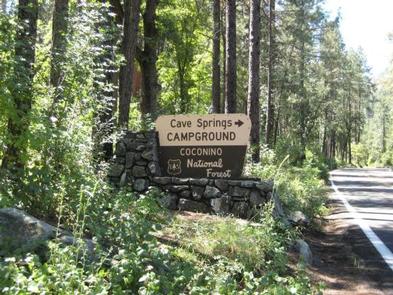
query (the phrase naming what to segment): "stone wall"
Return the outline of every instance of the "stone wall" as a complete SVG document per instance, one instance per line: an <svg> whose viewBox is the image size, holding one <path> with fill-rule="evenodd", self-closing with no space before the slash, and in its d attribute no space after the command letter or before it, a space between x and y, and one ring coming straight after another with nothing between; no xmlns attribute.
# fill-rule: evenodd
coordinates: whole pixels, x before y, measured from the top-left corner
<svg viewBox="0 0 393 295"><path fill-rule="evenodd" d="M127 186L131 187L138 192L143 192L147 190L149 186L154 186L163 192L162 197L160 200L161 204L169 209L203 212L208 213L231 214L243 218L249 218L255 214L255 210L260 207L268 201L275 198L272 193L274 184L270 181L266 181L243 179L238 180L201 178L199 179L168 177L163 177L158 164L158 139L155 131L137 133L127 132L117 144L115 151L115 155L108 174L111 182L118 186Z"/></svg>
<svg viewBox="0 0 393 295"><path fill-rule="evenodd" d="M136 192L144 192L152 183L151 181L153 177L161 175L158 160L156 132L152 131L147 132L140 132L136 133L132 132L126 132L123 137L123 138L118 141L115 148L115 155L110 167L108 174L110 182L121 187L128 186L132 187Z"/></svg>
<svg viewBox="0 0 393 295"><path fill-rule="evenodd" d="M273 184L269 182L246 180L208 179L204 178L198 179L193 179L169 177L155 177L152 182L166 193L160 200L163 205L170 209L178 209L188 211L195 211L207 213L231 214L243 218L251 218L255 213L255 209L266 203L271 198Z"/></svg>

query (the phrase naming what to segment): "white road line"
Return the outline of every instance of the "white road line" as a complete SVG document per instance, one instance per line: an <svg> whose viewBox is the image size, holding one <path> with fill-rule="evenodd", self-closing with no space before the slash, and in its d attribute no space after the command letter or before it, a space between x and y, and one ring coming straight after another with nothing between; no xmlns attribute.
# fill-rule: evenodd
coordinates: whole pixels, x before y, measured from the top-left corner
<svg viewBox="0 0 393 295"><path fill-rule="evenodd" d="M382 257L386 263L390 268L393 272L393 254L390 250L375 233L370 227L365 220L363 220L353 207L349 203L345 198L340 192L334 183L330 178L331 185L334 190L349 212L351 213L353 218L357 224Z"/></svg>
<svg viewBox="0 0 393 295"><path fill-rule="evenodd" d="M379 191L377 190L389 191L393 191L393 189L390 185L390 187L380 186L350 186L352 185L347 186L343 185L341 185L337 186L338 189L342 189L359 190L363 190L361 189L368 190L374 190Z"/></svg>
<svg viewBox="0 0 393 295"><path fill-rule="evenodd" d="M385 215L386 215L390 214L393 219L393 210L386 209L365 208L358 208L357 211L358 213L367 214ZM355 195L351 195L351 199L353 197L357 197ZM358 196L361 197L365 197L363 196Z"/></svg>

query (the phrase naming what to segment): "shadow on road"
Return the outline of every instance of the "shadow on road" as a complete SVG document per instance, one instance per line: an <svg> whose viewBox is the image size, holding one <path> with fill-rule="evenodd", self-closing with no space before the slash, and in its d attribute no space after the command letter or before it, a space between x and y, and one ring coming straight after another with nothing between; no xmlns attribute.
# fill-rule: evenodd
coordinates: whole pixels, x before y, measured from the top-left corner
<svg viewBox="0 0 393 295"><path fill-rule="evenodd" d="M368 178L366 177L378 178L387 179L392 178L392 175L386 175L371 174L373 175L367 174L356 175L354 174L338 174L332 173L331 175L334 177L343 177L360 178Z"/></svg>
<svg viewBox="0 0 393 295"><path fill-rule="evenodd" d="M332 198L329 203L332 212L325 224L322 232L312 231L307 233L305 239L309 244L313 253L314 259L314 264L310 271L310 275L316 280L321 280L325 282L327 289L323 294L393 294L393 273L383 260L370 242L357 225L353 225L344 218L341 213L346 213L348 212L340 201ZM386 232L385 234L390 235L393 233Z"/></svg>
<svg viewBox="0 0 393 295"><path fill-rule="evenodd" d="M372 187L377 186L383 188L381 189L387 188L391 188L393 191L393 180L389 181L380 182L372 181L364 181L358 180L360 181L346 180L334 180L334 184L339 187L341 188L345 188L347 186L352 187L350 186L368 187Z"/></svg>

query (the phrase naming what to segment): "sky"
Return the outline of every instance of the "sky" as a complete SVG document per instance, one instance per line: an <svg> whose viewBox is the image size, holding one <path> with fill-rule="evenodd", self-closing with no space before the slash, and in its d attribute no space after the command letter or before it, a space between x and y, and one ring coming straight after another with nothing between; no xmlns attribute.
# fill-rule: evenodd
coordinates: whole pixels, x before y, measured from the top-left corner
<svg viewBox="0 0 393 295"><path fill-rule="evenodd" d="M330 12L332 17L336 16L339 10L341 14L341 32L347 48L352 48L356 50L361 47L367 59L368 65L371 69L372 76L376 79L384 72L393 56L393 41L389 41L388 34L393 32L393 0L325 0L325 9Z"/></svg>

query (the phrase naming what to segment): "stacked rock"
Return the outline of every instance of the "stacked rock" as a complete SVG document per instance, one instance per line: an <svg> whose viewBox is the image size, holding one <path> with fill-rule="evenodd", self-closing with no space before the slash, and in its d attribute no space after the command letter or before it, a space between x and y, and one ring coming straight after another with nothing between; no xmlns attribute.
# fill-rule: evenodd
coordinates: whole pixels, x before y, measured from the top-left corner
<svg viewBox="0 0 393 295"><path fill-rule="evenodd" d="M149 186L154 186L163 192L160 203L169 209L222 214L231 214L243 218L249 218L254 215L257 209L273 198L273 181L267 181L244 179L237 180L223 179L163 177L161 173L158 161L158 142L156 132L152 131L145 132L128 132L120 139L116 145L115 155L110 167L108 174L110 181L117 186L123 187L127 186L138 192L145 192Z"/></svg>
<svg viewBox="0 0 393 295"><path fill-rule="evenodd" d="M109 179L111 182L119 186L131 186L135 191L140 192L146 191L151 183L150 181L152 177L161 175L158 163L157 152L157 145L156 134L153 130L147 132L140 132L136 133L132 132L127 132L122 139L120 139L116 145L114 158L112 162L108 173Z"/></svg>
<svg viewBox="0 0 393 295"><path fill-rule="evenodd" d="M255 210L259 208L269 200L270 200L273 188L273 183L269 181L237 180L219 179L211 179L203 178L199 179L167 177L154 177L152 182L167 194L163 194L163 196L160 201L163 206L173 210L177 209L187 211L194 211L207 213L230 214L243 218L250 218L255 214Z"/></svg>

